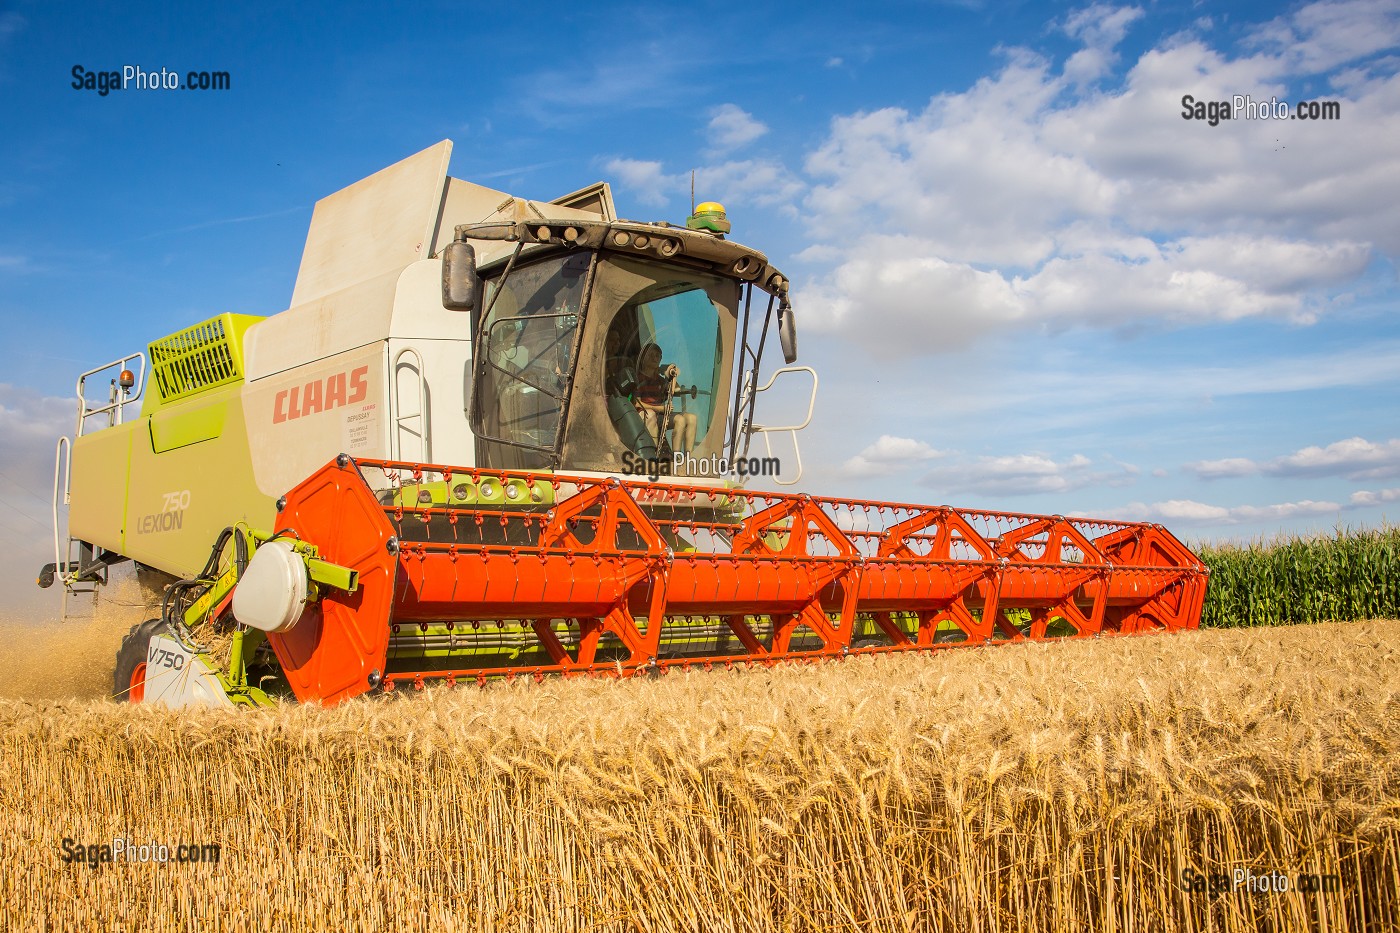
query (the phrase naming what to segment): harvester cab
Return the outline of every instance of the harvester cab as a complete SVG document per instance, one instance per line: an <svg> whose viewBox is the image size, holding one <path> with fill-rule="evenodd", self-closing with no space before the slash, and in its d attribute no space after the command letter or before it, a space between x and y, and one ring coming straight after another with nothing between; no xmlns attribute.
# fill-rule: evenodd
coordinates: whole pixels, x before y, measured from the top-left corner
<svg viewBox="0 0 1400 933"><path fill-rule="evenodd" d="M471 315L475 362L468 410L477 463L483 467L714 479L730 472L724 466L747 454L754 434L770 432L752 420L757 396L774 383L755 384L774 320L787 364L796 361L796 340L786 278L759 253L712 231L602 219L540 220L460 225L443 253L443 306ZM802 371L816 375L806 367L784 367L774 377ZM706 214L724 215L720 205L706 204ZM754 312L755 291L762 307Z"/></svg>
<svg viewBox="0 0 1400 933"><path fill-rule="evenodd" d="M289 308L268 318L223 313L79 377L76 434L60 441L55 476L55 559L39 582L95 590L113 564L130 559L161 609L128 635L117 654L114 694L170 704L261 704L280 694L327 704L368 692L548 674L599 676L838 657L1030 638L1194 627L1199 618L1205 574L1192 554L1160 526L751 491L741 480L755 438L788 433L793 458L779 485L801 476L795 433L810 421L818 376L796 362L796 331L787 278L761 253L733 241L722 205L701 203L683 226L618 220L605 183L539 203L449 177L450 143L445 141L317 202ZM806 392L806 416L781 427L757 422L759 398L782 380ZM62 503L70 507L66 537L57 524Z"/></svg>

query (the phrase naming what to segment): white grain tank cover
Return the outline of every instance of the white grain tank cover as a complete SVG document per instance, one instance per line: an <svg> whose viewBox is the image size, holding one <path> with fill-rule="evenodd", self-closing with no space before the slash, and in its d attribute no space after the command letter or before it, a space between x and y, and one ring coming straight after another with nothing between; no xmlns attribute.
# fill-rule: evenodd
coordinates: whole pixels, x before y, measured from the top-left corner
<svg viewBox="0 0 1400 933"><path fill-rule="evenodd" d="M232 607L235 618L241 623L266 632L282 632L290 629L298 622L304 608L309 584L306 564L287 541L275 540L257 548L234 592Z"/></svg>

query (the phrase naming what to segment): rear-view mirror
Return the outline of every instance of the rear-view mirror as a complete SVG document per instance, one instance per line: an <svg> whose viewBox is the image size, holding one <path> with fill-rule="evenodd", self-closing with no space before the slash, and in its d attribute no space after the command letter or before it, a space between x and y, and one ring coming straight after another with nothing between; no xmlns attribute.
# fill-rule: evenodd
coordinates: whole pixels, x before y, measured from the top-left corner
<svg viewBox="0 0 1400 933"><path fill-rule="evenodd" d="M798 357L794 314L791 306L785 298L779 309L778 316L778 328L780 341L786 365L794 363Z"/></svg>
<svg viewBox="0 0 1400 933"><path fill-rule="evenodd" d="M446 309L458 311L473 311L479 284L474 247L468 243L454 240L443 250L442 303Z"/></svg>

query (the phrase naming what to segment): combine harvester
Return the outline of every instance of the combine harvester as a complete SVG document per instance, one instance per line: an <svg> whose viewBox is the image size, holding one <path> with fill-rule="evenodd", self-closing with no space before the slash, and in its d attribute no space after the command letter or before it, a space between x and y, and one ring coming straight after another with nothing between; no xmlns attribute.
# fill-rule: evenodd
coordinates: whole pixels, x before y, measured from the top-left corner
<svg viewBox="0 0 1400 933"><path fill-rule="evenodd" d="M117 654L115 694L132 701L262 705L281 695L329 705L361 694L549 674L620 676L1034 639L1196 628L1207 577L1197 558L1162 526L753 491L739 477L771 464L771 434L792 438L805 424L760 424L760 397L782 382L816 396L816 372L798 366L788 280L759 252L730 241L722 207L703 203L682 227L616 220L609 188L601 183L547 203L525 200L447 176L451 144L444 141L317 203L289 309L266 318L223 313L80 377L76 436L60 440L55 481L55 559L39 582L82 593L106 582L109 566L131 559L147 592L160 595L161 615L133 628ZM788 365L758 376L775 342ZM59 504L67 502L70 528L59 535ZM761 434L765 456L749 454Z"/></svg>

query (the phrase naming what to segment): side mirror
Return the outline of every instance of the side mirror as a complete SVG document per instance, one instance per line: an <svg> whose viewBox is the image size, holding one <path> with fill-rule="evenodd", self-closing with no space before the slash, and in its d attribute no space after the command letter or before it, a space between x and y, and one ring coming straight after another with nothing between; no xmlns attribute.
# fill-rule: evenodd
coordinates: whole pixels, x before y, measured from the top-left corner
<svg viewBox="0 0 1400 933"><path fill-rule="evenodd" d="M780 341L786 364L794 364L798 358L797 343L794 314L791 306L785 296L778 310L778 329Z"/></svg>
<svg viewBox="0 0 1400 933"><path fill-rule="evenodd" d="M473 311L479 287L479 278L476 267L474 247L468 243L454 240L443 250L442 293L442 303L445 308L456 311Z"/></svg>

